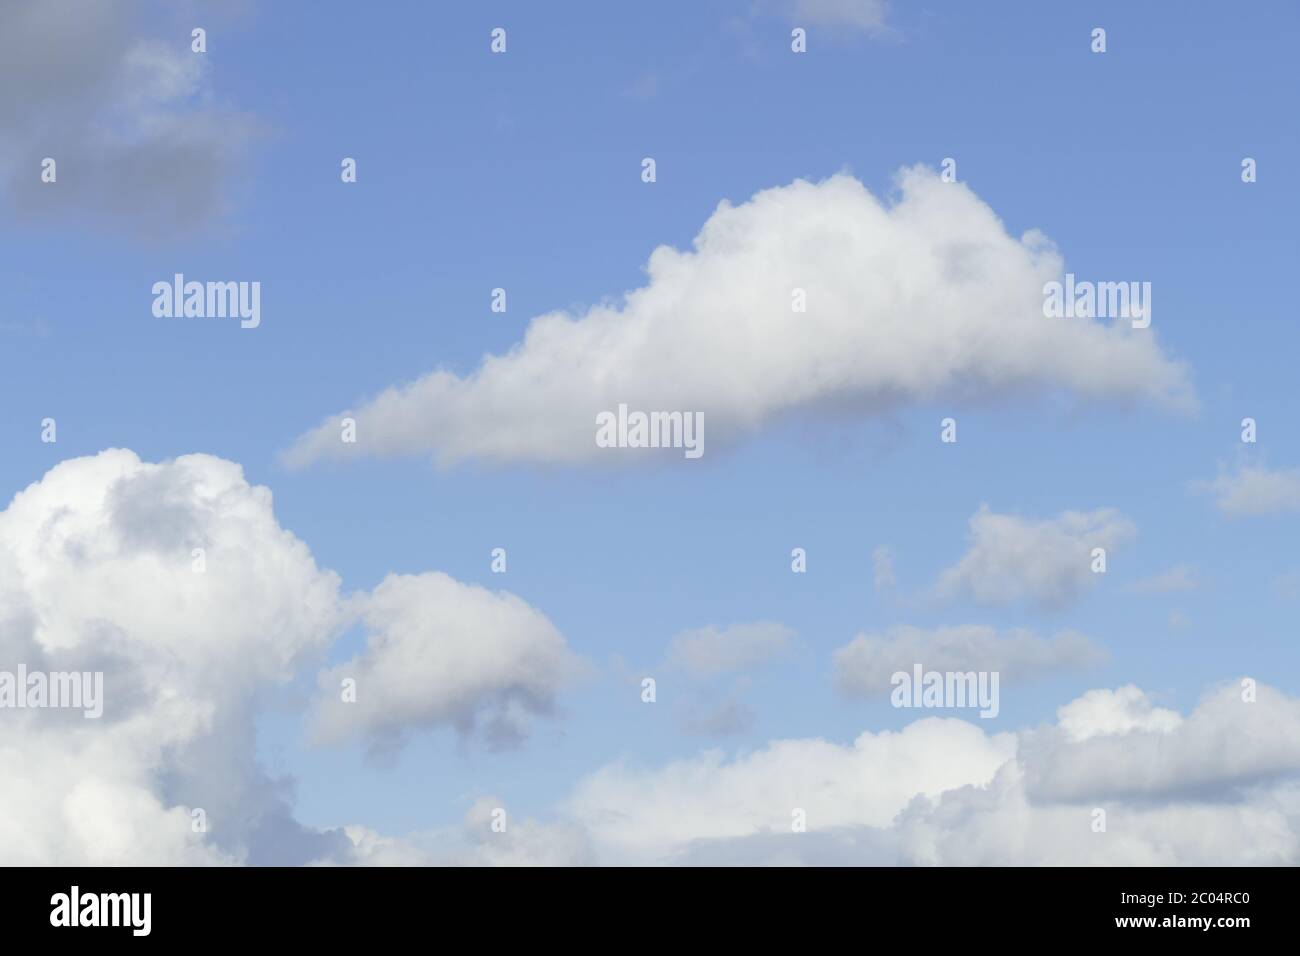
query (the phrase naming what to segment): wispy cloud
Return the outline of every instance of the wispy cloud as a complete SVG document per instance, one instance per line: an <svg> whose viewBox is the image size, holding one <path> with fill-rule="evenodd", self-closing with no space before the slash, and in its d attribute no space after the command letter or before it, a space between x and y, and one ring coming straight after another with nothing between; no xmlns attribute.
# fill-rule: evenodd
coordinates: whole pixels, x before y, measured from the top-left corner
<svg viewBox="0 0 1300 956"><path fill-rule="evenodd" d="M1219 510L1229 517L1250 517L1300 511L1300 469L1275 470L1255 465L1241 466L1234 475L1225 473L1212 480L1193 482L1193 491L1212 495Z"/></svg>
<svg viewBox="0 0 1300 956"><path fill-rule="evenodd" d="M934 588L937 598L948 600L963 597L985 605L1003 605L1026 599L1045 609L1060 609L1076 600L1102 576L1093 569L1093 549L1103 548L1109 561L1110 552L1134 538L1137 528L1116 509L1100 509L1089 512L1067 511L1052 519L1035 520L993 512L985 505L970 520L970 547L959 563L943 572Z"/></svg>

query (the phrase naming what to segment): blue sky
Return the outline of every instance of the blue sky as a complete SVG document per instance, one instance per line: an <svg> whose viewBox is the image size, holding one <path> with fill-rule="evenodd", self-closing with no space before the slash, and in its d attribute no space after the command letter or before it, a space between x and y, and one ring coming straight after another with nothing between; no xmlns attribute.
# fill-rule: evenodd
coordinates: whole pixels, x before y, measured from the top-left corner
<svg viewBox="0 0 1300 956"><path fill-rule="evenodd" d="M1297 695L1296 601L1277 580L1297 570L1294 512L1229 516L1193 484L1252 465L1285 471L1300 466L1294 375L1297 198L1294 45L1300 14L1287 2L1249 5L889 3L881 31L808 23L808 53L790 52L790 30L802 23L794 3L596 4L433 4L395 1L378 8L249 2L233 17L140 7L133 31L183 45L191 24L208 26L204 98L241 121L216 130L238 153L217 185L222 209L187 213L186 228L149 236L128 213L10 211L0 221L5 297L1 387L9 452L0 462L6 500L61 461L121 446L152 462L200 451L242 464L249 482L272 489L275 515L350 592L373 589L389 574L440 570L460 581L510 591L547 616L588 668L520 745L498 751L442 725L415 727L397 755L377 762L358 741L327 748L309 743L304 710L317 674L308 664L257 718L259 758L296 782L296 818L320 829L357 821L394 835L454 826L483 794L504 798L515 814L548 819L581 777L616 761L651 768L718 746L731 758L789 738L848 742L864 731L899 730L918 715L834 691L833 653L860 632L966 625L1081 632L1109 654L1103 663L1004 686L997 720L951 712L993 734L1039 725L1086 690L1138 684L1158 706L1188 712L1209 685L1247 675ZM846 171L877 197L895 196L897 170L944 159L1013 236L1041 229L1079 278L1151 281L1160 350L1186 365L1199 407L1187 413L1139 400L1087 401L1049 387L996 396L923 398L882 413L812 406L767 421L752 434L715 435L699 462L665 455L617 465L473 461L438 467L423 453L287 466L282 453L326 417L441 367L463 376L517 344L534 315L585 308L646 284L645 261L659 244L686 249L721 201ZM1117 508L1137 529L1098 582L1066 607L934 600L929 589L969 548L968 522L980 506L1039 522L1069 511ZM696 683L664 664L671 638L685 630L777 621L797 633L792 650L751 672ZM172 275L262 282L262 326L154 319L149 287ZM718 705L734 690L753 717L738 733L693 735L682 728L685 709ZM1134 593L1134 584L1183 565L1197 585L1175 593ZM316 663L339 664L364 647L354 627ZM898 586L873 586L873 551L888 547ZM957 444L939 442L939 420L958 418ZM508 53L490 54L489 31L507 28ZM641 677L658 678L658 703L641 703ZM358 183L340 183L339 160L357 158ZM808 573L790 573L791 548L807 549ZM58 443L38 441L44 417L58 419ZM508 549L508 573L490 572L492 548ZM1258 420L1258 444L1240 442L1243 417ZM508 289L508 312L489 311L492 288ZM1242 157L1258 160L1258 182L1241 182ZM642 157L657 159L657 182L641 182ZM1088 49L1095 26L1107 29L1105 54ZM9 162L39 164L40 142Z"/></svg>

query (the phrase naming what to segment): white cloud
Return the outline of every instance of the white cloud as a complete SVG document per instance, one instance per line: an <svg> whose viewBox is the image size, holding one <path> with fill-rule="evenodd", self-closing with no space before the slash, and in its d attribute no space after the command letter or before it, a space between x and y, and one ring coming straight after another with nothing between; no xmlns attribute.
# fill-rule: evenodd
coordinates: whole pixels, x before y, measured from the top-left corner
<svg viewBox="0 0 1300 956"><path fill-rule="evenodd" d="M984 504L970 520L971 546L957 565L942 572L935 591L943 599L966 597L984 605L1003 605L1026 599L1046 608L1059 609L1075 600L1101 576L1092 570L1092 548L1105 548L1108 563L1113 550L1135 537L1136 527L1115 509L1100 509L1090 512L1063 512L1057 518L1038 521L993 512Z"/></svg>
<svg viewBox="0 0 1300 956"><path fill-rule="evenodd" d="M353 864L372 866L586 866L597 863L589 836L581 826L566 822L544 823L530 818L518 819L511 814L505 801L486 795L476 800L460 826L398 838L387 837L363 826L346 826L345 832L353 845ZM504 828L493 829L495 819L504 821ZM493 817L497 810L505 811L505 817Z"/></svg>
<svg viewBox="0 0 1300 956"><path fill-rule="evenodd" d="M868 415L918 401L992 398L1019 389L1062 391L1084 399L1145 399L1183 407L1193 402L1184 369L1163 354L1151 332L1081 319L1049 319L1042 314L1042 286L1062 273L1062 260L1041 233L1015 238L966 184L941 182L935 173L918 167L900 172L898 201L886 206L849 175L765 190L737 206L723 201L705 224L689 252L661 246L650 255L646 286L572 316L558 311L533 318L523 340L505 355L489 356L467 377L442 368L344 412L358 421L356 443L339 442L338 415L301 437L285 455L291 465L357 454L430 454L447 466L467 460L581 463L643 457L646 451L596 447L595 416L626 402L632 410L701 412L713 443L736 442L786 411L848 406ZM792 312L794 289L806 291L807 312Z"/></svg>
<svg viewBox="0 0 1300 956"><path fill-rule="evenodd" d="M1095 701L1087 703L1088 715L1062 714L1062 727L1024 735L1021 753L1027 766L1026 786L1031 796L1061 801L1119 798L1191 799L1200 796L1235 793L1251 784L1300 775L1300 702L1267 687L1260 687L1256 702L1244 702L1239 687L1227 684L1207 694L1189 717L1176 721L1166 712L1146 709L1143 701L1135 714L1134 700L1121 698L1099 707ZM1092 730L1080 740L1078 729L1081 723ZM1137 720L1124 730L1124 720Z"/></svg>
<svg viewBox="0 0 1300 956"><path fill-rule="evenodd" d="M927 630L908 626L892 628L883 635L861 634L834 652L835 683L841 690L852 695L888 697L891 675L899 671L911 673L914 664L921 664L927 671L954 672L986 671L999 672L1001 681L1018 681L1061 670L1076 670L1104 660L1105 653L1082 635L1066 631L1049 641L1022 629L1000 634L992 627L969 625Z"/></svg>
<svg viewBox="0 0 1300 956"><path fill-rule="evenodd" d="M104 717L87 721L79 711L0 709L0 765L10 769L0 790L0 861L8 864L447 863L511 865L705 861L930 863L1293 864L1300 862L1300 701L1262 684L1248 703L1235 682L1213 689L1186 715L1159 706L1135 687L1091 691L1059 708L1056 723L1012 733L992 733L973 722L928 716L895 731L867 732L848 745L820 739L779 740L729 759L717 750L652 768L614 762L579 780L551 822L511 817L506 833L491 832L489 811L505 802L483 797L458 829L395 839L361 826L318 832L294 821L284 785L256 764L253 721L261 701L323 653L355 616L334 575L317 567L305 545L277 524L267 489L248 485L236 464L200 454L153 465L118 449L59 464L0 511L0 669L99 670L105 673ZM546 620L520 600L431 575L395 577L356 601L373 639L359 659L361 690L377 685L409 724L501 717L499 705L521 686L530 702L549 701L554 683L520 676L525 667L555 677L568 653ZM473 644L421 640L429 633L489 635L501 658L485 666ZM1037 667L1040 648L1017 645L1006 667ZM962 653L996 640L970 632L954 644ZM365 729L385 734L399 723L369 715ZM794 808L806 811L809 833L789 832ZM206 810L209 832L193 833L190 810ZM1107 832L1091 831L1094 807L1107 811ZM194 572L192 549L205 548L206 571ZM429 680L429 702L410 688ZM400 666L412 671L410 686L397 679Z"/></svg>
<svg viewBox="0 0 1300 956"><path fill-rule="evenodd" d="M103 672L103 714L88 720L81 710L0 708L0 864L79 865L350 862L361 852L343 830L317 831L295 822L288 796L293 782L268 775L255 759L255 718L268 696L284 692L291 678L318 662L354 617L335 574L317 567L307 546L275 521L269 489L248 485L238 464L201 454L156 464L143 462L129 450L113 450L60 463L0 510L0 672ZM550 705L550 679L568 650L543 617L514 597L490 594L436 574L390 580L357 601L376 634L393 645L365 656L359 714L368 715L367 689L390 694L390 718L368 724L393 732L403 717L419 724L437 716L508 721ZM433 651L416 647L415 613L439 629ZM396 662L411 667L410 681L424 681L424 698L385 669ZM192 810L206 812L207 832L194 832ZM203 549L202 572L196 572L194 549ZM486 652L501 656L484 665Z"/></svg>
<svg viewBox="0 0 1300 956"><path fill-rule="evenodd" d="M1260 516L1285 512L1300 511L1300 469L1274 470L1259 466L1244 466L1234 475L1223 474L1213 480L1193 483L1194 490L1215 495L1217 508L1226 515L1234 517Z"/></svg>
<svg viewBox="0 0 1300 956"><path fill-rule="evenodd" d="M594 864L596 860L590 838L584 829L569 822L543 823L527 818L521 820L513 818L504 802L491 796L478 799L465 817L463 833L467 846L452 855L451 861L462 865L509 866L569 866ZM492 830L492 813L497 807L507 811L505 830L498 832Z"/></svg>
<svg viewBox="0 0 1300 956"><path fill-rule="evenodd" d="M337 634L341 622L337 576L317 568L306 546L274 521L269 491L247 484L238 465L205 455L191 455L161 464L145 464L129 451L116 450L63 462L17 496L0 515L0 670L104 671L104 713L98 721L65 710L0 710L0 765L10 769L0 793L0 859L9 864L171 864L258 860L258 835L273 827L287 863L335 851L343 845L341 834L313 834L294 823L275 782L253 763L251 720L256 696L291 677L298 665L323 650ZM212 837L192 833L191 808L205 809ZM193 571L193 548L206 549L206 572Z"/></svg>
<svg viewBox="0 0 1300 956"><path fill-rule="evenodd" d="M937 802L918 797L889 828L843 826L800 834L769 832L729 838L702 838L689 843L671 857L672 862L687 865L783 865L852 866L875 865L1010 866L1222 866L1226 859L1237 865L1293 866L1300 857L1295 821L1300 812L1300 789L1283 785L1234 804L1173 803L1108 805L1106 832L1093 832L1093 807L1036 803L1026 796L1018 764L1005 764L987 786L972 786L946 792Z"/></svg>
<svg viewBox="0 0 1300 956"><path fill-rule="evenodd" d="M937 802L917 801L896 823L900 862L923 865L998 866L1100 865L1105 866L1222 866L1226 860L1236 865L1293 865L1300 860L1300 836L1295 823L1300 806L1300 795L1293 786L1281 786L1254 794L1249 800L1237 802L1123 802L1108 798L1102 805L1051 803L1034 799L1026 790L1020 765L1012 762L1003 767L988 787L969 787L947 793ZM1096 808L1107 812L1105 833L1092 830Z"/></svg>
<svg viewBox="0 0 1300 956"><path fill-rule="evenodd" d="M440 572L419 575L390 575L370 594L357 598L358 612L370 636L364 653L321 674L314 723L320 739L335 742L356 734L384 748L397 744L405 731L420 726L449 725L467 734L481 727L493 743L511 743L526 735L532 716L552 712L558 692L577 675L580 665L555 627L544 615L514 595L460 583ZM344 702L340 683L349 678L355 681L356 700Z"/></svg>
<svg viewBox="0 0 1300 956"><path fill-rule="evenodd" d="M1070 740L1080 741L1096 737L1120 735L1136 730L1166 733L1176 730L1183 720L1176 711L1155 707L1148 697L1135 685L1126 685L1115 690L1101 689L1089 691L1070 703L1057 709L1058 727Z"/></svg>
<svg viewBox="0 0 1300 956"><path fill-rule="evenodd" d="M1060 724L1017 734L990 734L965 721L933 718L918 720L897 733L863 734L850 747L819 740L784 740L728 761L717 750L651 770L614 763L584 779L565 806L568 819L585 825L603 862L1014 865L1221 865L1225 859L1244 864L1282 865L1300 863L1300 702L1262 685L1255 703L1244 703L1232 684L1210 691L1187 718L1156 707L1136 688L1092 692L1060 709ZM806 810L808 833L791 833L791 809ZM1093 831L1095 809L1106 811L1106 831Z"/></svg>
<svg viewBox="0 0 1300 956"><path fill-rule="evenodd" d="M352 845L348 864L359 866L392 867L417 867L434 865L435 859L412 839L391 837L365 826L356 824L343 827L343 832ZM313 861L320 865L339 865L337 860Z"/></svg>
<svg viewBox="0 0 1300 956"><path fill-rule="evenodd" d="M680 633L670 643L668 655L669 664L683 668L693 676L707 677L722 673L749 670L786 651L795 635L793 630L781 624L773 622L754 622L723 627L709 626Z"/></svg>
<svg viewBox="0 0 1300 956"><path fill-rule="evenodd" d="M774 741L761 750L727 761L719 750L654 769L639 769L622 764L607 766L583 779L565 805L566 817L588 829L605 863L658 860L682 849L694 839L744 836L760 832L790 833L794 808L806 810L809 829L852 825L886 827L917 793L937 794L966 784L990 780L998 767L1014 756L1015 738L1011 735L988 735L965 721L930 717L911 724L899 732L862 733L850 746L816 739Z"/></svg>

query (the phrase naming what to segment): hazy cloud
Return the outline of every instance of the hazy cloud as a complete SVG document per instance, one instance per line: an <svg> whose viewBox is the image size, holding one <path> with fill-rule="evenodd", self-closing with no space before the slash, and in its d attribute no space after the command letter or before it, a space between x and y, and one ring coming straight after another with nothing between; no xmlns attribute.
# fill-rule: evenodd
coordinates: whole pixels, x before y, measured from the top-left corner
<svg viewBox="0 0 1300 956"><path fill-rule="evenodd" d="M1101 576L1092 569L1092 549L1105 548L1108 562L1112 551L1135 537L1135 525L1114 509L1100 509L1090 512L1067 511L1052 519L1034 520L993 512L984 504L969 521L971 545L959 563L943 572L934 590L941 599L965 597L983 605L1003 605L1026 599L1045 609L1059 609L1074 601Z"/></svg>

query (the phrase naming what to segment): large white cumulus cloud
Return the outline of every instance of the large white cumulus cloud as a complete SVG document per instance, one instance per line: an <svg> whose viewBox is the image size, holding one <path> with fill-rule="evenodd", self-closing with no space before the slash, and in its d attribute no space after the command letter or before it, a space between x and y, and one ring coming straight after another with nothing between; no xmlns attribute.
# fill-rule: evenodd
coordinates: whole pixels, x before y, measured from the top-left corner
<svg viewBox="0 0 1300 956"><path fill-rule="evenodd" d="M467 377L439 369L412 383L390 389L346 414L358 420L356 443L340 443L338 416L298 439L286 457L299 465L329 455L430 453L447 465L464 460L578 462L614 453L595 445L595 415L625 402L633 410L703 412L710 442L736 440L782 413L819 406L848 406L868 412L940 396L985 398L1021 388L1059 389L1086 398L1138 398L1176 404L1192 401L1184 369L1163 354L1151 331L1085 320L1044 317L1042 286L1062 272L1062 261L1046 239L1034 231L1017 240L965 184L943 182L932 172L916 167L900 173L898 201L886 205L848 174L761 191L742 205L720 204L686 252L661 245L650 255L645 286L576 316L558 312L534 318L523 341L505 355L489 356ZM806 312L792 311L795 289L806 292Z"/></svg>
<svg viewBox="0 0 1300 956"><path fill-rule="evenodd" d="M339 581L316 566L306 546L276 523L268 489L249 486L237 464L204 455L186 456L164 464L147 464L126 450L63 462L16 497L0 515L0 670L103 671L104 713L97 721L68 710L0 710L0 762L7 782L0 790L0 856L6 864L244 862L261 827L274 828L289 860L329 852L343 837L303 832L293 821L277 785L251 761L253 700L264 686L288 679L299 663L329 645L340 623ZM191 808L205 810L213 838L192 831ZM205 571L195 572L193 550L204 549Z"/></svg>
<svg viewBox="0 0 1300 956"><path fill-rule="evenodd" d="M342 596L338 576L317 566L307 546L276 522L269 489L248 484L238 464L203 454L156 464L143 462L132 451L114 450L60 463L0 511L0 672L103 672L102 717L88 720L81 710L0 708L0 864L175 864L357 862L366 848L342 829L320 831L301 826L292 816L292 780L272 778L255 760L255 720L266 696L321 660L326 649L358 619L402 650L405 685L363 688L399 696L383 727L392 732L430 721L407 704L418 699L454 718L489 713L501 722L548 708L554 678L569 660L568 646L544 617L517 598L469 587L437 574L390 579L372 594ZM400 629L407 611L438 625L436 632ZM204 810L206 831L192 826L194 809Z"/></svg>

